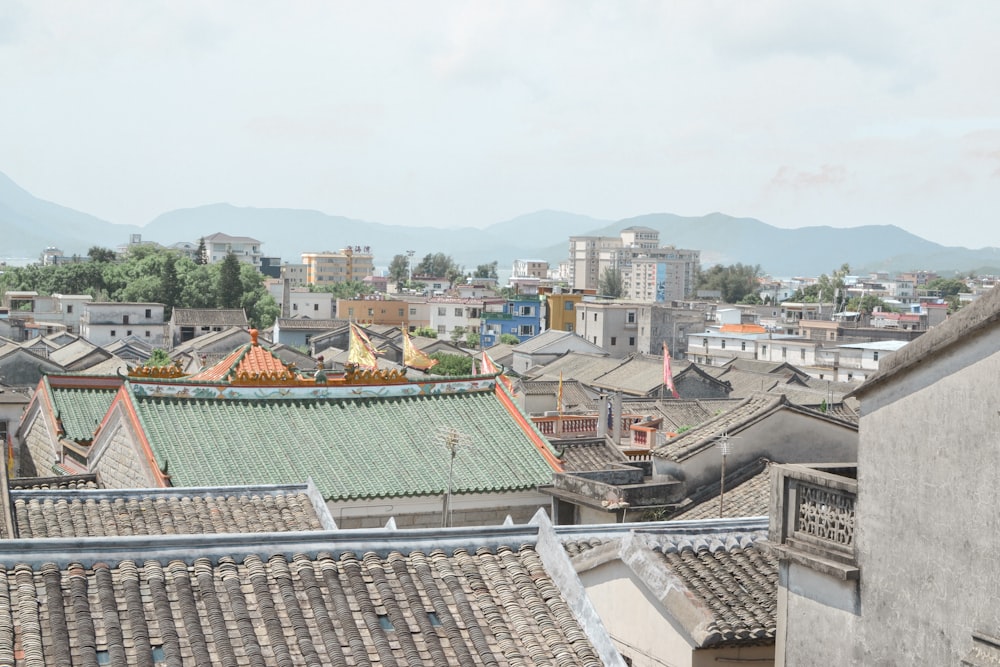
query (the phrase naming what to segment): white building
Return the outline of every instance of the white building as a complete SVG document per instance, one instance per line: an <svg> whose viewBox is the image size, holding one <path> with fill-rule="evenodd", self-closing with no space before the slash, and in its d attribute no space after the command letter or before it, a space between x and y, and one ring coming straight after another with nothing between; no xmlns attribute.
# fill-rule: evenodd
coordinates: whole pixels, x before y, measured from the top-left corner
<svg viewBox="0 0 1000 667"><path fill-rule="evenodd" d="M203 238L209 264L223 261L228 253L233 253L240 262L251 264L259 271L261 266L261 259L263 255L260 241L249 237L230 236L223 233L216 233Z"/></svg>
<svg viewBox="0 0 1000 667"><path fill-rule="evenodd" d="M94 345L103 346L133 336L145 342L152 347L165 347L167 326L164 320L164 304L148 303L91 302L86 304L80 326L80 334Z"/></svg>
<svg viewBox="0 0 1000 667"><path fill-rule="evenodd" d="M431 297L427 302L429 309L429 327L437 332L439 338L448 338L456 328L461 327L467 332L478 332L480 323L480 318L483 308L483 299L463 299L443 297Z"/></svg>

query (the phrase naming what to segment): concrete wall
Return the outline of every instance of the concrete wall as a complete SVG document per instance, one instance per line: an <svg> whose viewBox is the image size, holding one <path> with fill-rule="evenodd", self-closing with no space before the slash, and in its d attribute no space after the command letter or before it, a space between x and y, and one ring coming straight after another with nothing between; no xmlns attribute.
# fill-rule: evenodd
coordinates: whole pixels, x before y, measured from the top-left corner
<svg viewBox="0 0 1000 667"><path fill-rule="evenodd" d="M852 665L875 664L863 661L855 649L846 646L845 637L854 637L860 604L857 582L838 580L802 565L783 561L779 564L778 607L778 629L775 648L776 664L790 667L802 665Z"/></svg>
<svg viewBox="0 0 1000 667"><path fill-rule="evenodd" d="M861 576L861 612L856 639L866 664L956 664L972 647L971 632L1000 635L1000 567L996 564L1000 548L1000 448L997 434L1000 429L1000 347L996 325L991 331L964 338L960 344L924 359L904 375L862 395L861 447L859 451L857 552ZM835 655L826 657L826 664L848 664Z"/></svg>
<svg viewBox="0 0 1000 667"><path fill-rule="evenodd" d="M367 501L327 502L328 507L339 528L374 528L384 526L391 517L398 528L442 527L443 496L437 495L426 497L381 499ZM527 523L539 508L548 510L551 504L551 498L534 491L468 495L464 494L452 496L452 526L501 525L509 515L515 523Z"/></svg>
<svg viewBox="0 0 1000 667"><path fill-rule="evenodd" d="M783 409L734 435L730 442L730 452L727 458L727 470L732 471L761 457L784 463L815 463L856 461L858 453L858 433L847 425L842 426L816 417L800 414L789 409ZM705 484L718 482L721 465L721 452L719 446L710 446L678 464L689 491Z"/></svg>

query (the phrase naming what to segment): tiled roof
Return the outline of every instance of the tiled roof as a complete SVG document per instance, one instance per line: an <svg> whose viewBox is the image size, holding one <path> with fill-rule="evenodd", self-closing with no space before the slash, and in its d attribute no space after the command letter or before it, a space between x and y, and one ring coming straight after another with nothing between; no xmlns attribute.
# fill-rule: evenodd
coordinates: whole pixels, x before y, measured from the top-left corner
<svg viewBox="0 0 1000 667"><path fill-rule="evenodd" d="M525 376L534 379L553 379L558 380L561 371L565 378L572 378L589 385L596 378L604 374L623 363L623 360L607 356L570 352L540 368L531 369Z"/></svg>
<svg viewBox="0 0 1000 667"><path fill-rule="evenodd" d="M447 449L436 434L441 427L454 427L468 440L468 446L456 454L453 487L455 493L527 490L550 481L553 469L493 392L344 399L241 401L139 397L130 391L130 398L161 469L169 462L169 472L175 486L263 484L291 484L313 478L324 499L335 500L438 494L446 492L448 474Z"/></svg>
<svg viewBox="0 0 1000 667"><path fill-rule="evenodd" d="M45 385L64 430L66 438L77 442L90 441L107 412L118 390L118 387L92 388L80 388L52 386L47 378Z"/></svg>
<svg viewBox="0 0 1000 667"><path fill-rule="evenodd" d="M131 490L11 491L11 498L18 535L22 538L97 537L109 536L273 532L321 529L325 527L317 514L305 488L261 488L194 490L158 489L137 491Z"/></svg>
<svg viewBox="0 0 1000 667"><path fill-rule="evenodd" d="M725 491L722 506L722 517L731 518L767 516L769 512L770 492L770 473L769 462L762 458L727 474ZM675 515L670 516L672 520L695 520L720 518L719 508L720 483L716 482L708 487L700 490L691 496Z"/></svg>
<svg viewBox="0 0 1000 667"><path fill-rule="evenodd" d="M512 348L517 353L531 354L543 351L549 347L566 349L566 345L583 344L590 348L591 352L598 354L602 351L600 347L591 343L577 334L571 332L548 329Z"/></svg>
<svg viewBox="0 0 1000 667"><path fill-rule="evenodd" d="M235 327L247 327L248 323L244 309L193 309L175 308L172 312L171 323L176 326L190 325Z"/></svg>
<svg viewBox="0 0 1000 667"><path fill-rule="evenodd" d="M109 353L83 338L80 338L75 341L54 350L49 353L49 359L68 367L74 363L97 351L105 358L109 357Z"/></svg>
<svg viewBox="0 0 1000 667"><path fill-rule="evenodd" d="M337 319L320 319L298 318L278 318L278 327L283 330L320 330L324 331L333 330L349 324L349 320Z"/></svg>
<svg viewBox="0 0 1000 667"><path fill-rule="evenodd" d="M681 579L696 602L711 614L712 620L703 630L702 646L768 643L775 641L777 605L777 558L759 546L765 535L746 536L731 536L725 539L664 540L655 546L654 550L674 574Z"/></svg>
<svg viewBox="0 0 1000 667"><path fill-rule="evenodd" d="M636 575L632 579L662 603L674 626L682 629L696 648L772 644L776 635L778 560L761 545L767 536L767 520L751 519L620 524L615 526L557 527L557 532L578 573L584 576L587 571L613 560L619 560Z"/></svg>
<svg viewBox="0 0 1000 667"><path fill-rule="evenodd" d="M668 440L665 445L654 450L654 454L674 460L681 460L716 443L718 436L727 433L731 433L737 428L777 409L785 404L784 397L766 394L756 394L732 409L722 413L715 418Z"/></svg>
<svg viewBox="0 0 1000 667"><path fill-rule="evenodd" d="M569 472L603 470L615 464L626 464L628 461L621 451L603 439L597 440L591 440L583 442L563 442L559 444L564 471Z"/></svg>
<svg viewBox="0 0 1000 667"><path fill-rule="evenodd" d="M689 429L695 427L728 411L742 403L742 399L705 399L687 400L682 399L678 400L666 400L657 403L657 412L665 418L664 428L669 431L676 431L683 428ZM630 409L632 404L628 403Z"/></svg>
<svg viewBox="0 0 1000 667"><path fill-rule="evenodd" d="M257 343L257 331L251 331L252 342L237 349L221 361L191 376L188 380L194 382L218 382L222 381L235 382L262 376L286 376L291 379L296 376L295 371L291 370L279 357Z"/></svg>
<svg viewBox="0 0 1000 667"><path fill-rule="evenodd" d="M634 355L617 366L587 383L593 386L611 390L619 390L625 393L642 396L648 395L658 389L663 383L663 356Z"/></svg>
<svg viewBox="0 0 1000 667"><path fill-rule="evenodd" d="M82 474L40 478L20 478L9 480L9 490L28 490L61 489L65 490L74 489L98 489L97 474Z"/></svg>
<svg viewBox="0 0 1000 667"><path fill-rule="evenodd" d="M11 563L0 569L0 618L7 618L6 632L0 634L0 662L16 664L209 665L402 665L436 667L444 665L559 665L563 667L601 667L602 659L532 545L426 550L351 551L331 543L327 550L256 553L182 559L140 552L135 558L64 563Z"/></svg>
<svg viewBox="0 0 1000 667"><path fill-rule="evenodd" d="M566 380L562 382L563 398L563 410L595 410L596 402L576 380ZM559 380L521 380L519 384L524 395L546 395L558 398Z"/></svg>

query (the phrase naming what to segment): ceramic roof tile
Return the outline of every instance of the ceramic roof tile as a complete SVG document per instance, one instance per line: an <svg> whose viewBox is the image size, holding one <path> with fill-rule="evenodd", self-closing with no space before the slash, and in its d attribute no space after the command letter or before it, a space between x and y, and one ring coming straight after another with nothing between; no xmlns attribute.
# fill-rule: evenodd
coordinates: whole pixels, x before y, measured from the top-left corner
<svg viewBox="0 0 1000 667"><path fill-rule="evenodd" d="M618 366L595 378L588 384L605 389L618 390L634 395L645 396L658 389L663 383L663 356L636 355L626 360Z"/></svg>
<svg viewBox="0 0 1000 667"><path fill-rule="evenodd" d="M578 443L572 442L560 443L562 461L565 472L603 470L616 464L627 464L628 460L619 449L603 439Z"/></svg>
<svg viewBox="0 0 1000 667"><path fill-rule="evenodd" d="M321 529L323 526L306 492L278 489L215 490L209 492L165 490L128 491L78 490L72 491L11 491L17 535L22 538L99 537L111 536L278 532Z"/></svg>
<svg viewBox="0 0 1000 667"><path fill-rule="evenodd" d="M733 518L767 516L769 512L770 492L770 466L766 460L760 459L727 474L726 487L722 505L722 517ZM680 511L672 516L671 520L696 520L720 518L719 508L720 483L715 483L692 495L682 507Z"/></svg>
<svg viewBox="0 0 1000 667"><path fill-rule="evenodd" d="M94 434L108 410L119 388L86 388L54 387L50 386L48 390L55 410L63 426L66 438L78 442L92 440Z"/></svg>
<svg viewBox="0 0 1000 667"><path fill-rule="evenodd" d="M447 486L447 449L436 434L441 427L458 428L469 444L455 459L453 488L455 493L526 490L551 481L552 468L493 392L473 392L442 395L301 400L233 400L130 397L161 469L169 460L169 472L175 486L193 486L296 483L312 478L326 500L376 498L444 493Z"/></svg>
<svg viewBox="0 0 1000 667"><path fill-rule="evenodd" d="M188 379L194 382L217 382L222 381L237 382L247 378L251 378L263 375L285 375L290 378L296 375L280 358L268 349L259 345L257 341L257 334L255 330L251 332L252 342L235 350L219 362L195 374Z"/></svg>
<svg viewBox="0 0 1000 667"><path fill-rule="evenodd" d="M172 312L171 323L176 326L187 325L220 326L228 327L232 326L244 328L248 326L246 315L244 309L193 309L175 308Z"/></svg>
<svg viewBox="0 0 1000 667"><path fill-rule="evenodd" d="M16 564L0 570L0 614L8 619L8 632L0 634L0 659L14 664L15 651L22 652L24 664L152 664L397 665L425 666L491 664L556 664L562 667L600 667L601 659L532 547L500 547L475 550L390 552L385 554L333 551L311 555L238 555L184 561L150 558L63 566Z"/></svg>
<svg viewBox="0 0 1000 667"><path fill-rule="evenodd" d="M758 394L745 400L733 409L723 412L713 419L668 440L666 444L654 450L654 454L677 461L685 458L714 444L719 436L726 433L732 433L736 428L777 409L786 403L782 395Z"/></svg>

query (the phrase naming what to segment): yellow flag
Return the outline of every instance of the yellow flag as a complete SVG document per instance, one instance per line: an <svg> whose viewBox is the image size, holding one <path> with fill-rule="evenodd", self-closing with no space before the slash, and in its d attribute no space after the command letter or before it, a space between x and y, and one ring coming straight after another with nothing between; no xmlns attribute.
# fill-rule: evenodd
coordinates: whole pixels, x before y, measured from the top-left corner
<svg viewBox="0 0 1000 667"><path fill-rule="evenodd" d="M438 360L433 359L422 351L415 347L407 332L403 330L403 362L404 366L421 370L428 370L438 363Z"/></svg>
<svg viewBox="0 0 1000 667"><path fill-rule="evenodd" d="M352 322L350 325L350 337L348 363L364 369L375 370L377 367L376 352L370 341L360 328Z"/></svg>

